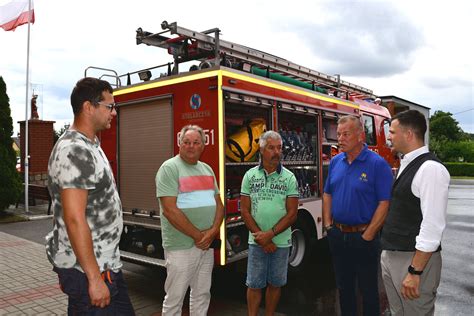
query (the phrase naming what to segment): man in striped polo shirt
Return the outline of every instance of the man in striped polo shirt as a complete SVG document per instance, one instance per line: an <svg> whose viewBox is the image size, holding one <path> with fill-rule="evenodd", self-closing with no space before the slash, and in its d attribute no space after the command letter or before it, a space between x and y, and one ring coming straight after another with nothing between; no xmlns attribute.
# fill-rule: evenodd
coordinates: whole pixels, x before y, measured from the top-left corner
<svg viewBox="0 0 474 316"><path fill-rule="evenodd" d="M163 304L162 315L181 315L182 303L188 287L191 287L190 298L190 315L207 315L210 299L210 292L212 272L214 261L213 250L209 248L212 242L218 235L224 213L214 173L210 166L199 160L205 146L205 134L200 126L192 125L186 125L181 131L179 139L179 154L163 163L156 176L157 197L159 198L162 230L162 239L166 262L167 272L167 278L164 286L166 294Z"/></svg>

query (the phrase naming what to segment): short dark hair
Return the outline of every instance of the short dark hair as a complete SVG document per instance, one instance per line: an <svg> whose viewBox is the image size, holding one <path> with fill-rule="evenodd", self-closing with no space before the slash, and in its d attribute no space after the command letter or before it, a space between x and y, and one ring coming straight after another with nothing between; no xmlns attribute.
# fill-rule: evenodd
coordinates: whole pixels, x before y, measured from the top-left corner
<svg viewBox="0 0 474 316"><path fill-rule="evenodd" d="M418 139L423 140L427 129L427 125L425 116L420 112L416 110L407 110L402 112L401 112L392 117L392 121L397 120L402 127L407 128L412 130Z"/></svg>
<svg viewBox="0 0 474 316"><path fill-rule="evenodd" d="M82 106L84 102L89 101L95 105L104 99L102 93L105 92L113 93L113 90L109 82L95 78L85 77L77 82L75 86L72 91L70 99L74 115L76 116L80 114L82 110Z"/></svg>

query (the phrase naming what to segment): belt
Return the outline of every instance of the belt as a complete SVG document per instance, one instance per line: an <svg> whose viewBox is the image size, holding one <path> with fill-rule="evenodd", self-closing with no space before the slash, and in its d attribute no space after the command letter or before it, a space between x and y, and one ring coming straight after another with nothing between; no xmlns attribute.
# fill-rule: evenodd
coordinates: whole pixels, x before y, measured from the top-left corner
<svg viewBox="0 0 474 316"><path fill-rule="evenodd" d="M350 225L342 224L338 223L334 223L334 226L340 229L342 232L347 233L352 233L361 232L365 231L369 224Z"/></svg>
<svg viewBox="0 0 474 316"><path fill-rule="evenodd" d="M102 280L103 278L104 282L107 282L108 280L109 284L111 284L113 283L111 276L111 272L110 270L106 270L101 273Z"/></svg>

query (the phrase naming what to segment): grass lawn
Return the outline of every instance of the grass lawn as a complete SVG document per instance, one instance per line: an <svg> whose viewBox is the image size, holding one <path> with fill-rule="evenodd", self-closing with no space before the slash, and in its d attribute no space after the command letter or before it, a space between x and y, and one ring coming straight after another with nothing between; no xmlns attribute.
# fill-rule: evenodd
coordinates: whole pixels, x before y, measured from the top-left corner
<svg viewBox="0 0 474 316"><path fill-rule="evenodd" d="M0 212L0 224L18 222L27 221L27 219L23 218L23 217L12 214L5 212Z"/></svg>

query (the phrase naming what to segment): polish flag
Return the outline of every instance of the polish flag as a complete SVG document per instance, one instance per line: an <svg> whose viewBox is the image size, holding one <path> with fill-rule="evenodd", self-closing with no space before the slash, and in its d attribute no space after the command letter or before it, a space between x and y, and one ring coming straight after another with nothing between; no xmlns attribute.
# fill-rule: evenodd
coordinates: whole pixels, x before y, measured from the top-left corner
<svg viewBox="0 0 474 316"><path fill-rule="evenodd" d="M13 31L19 26L28 23L29 7L29 0L13 0L8 2L0 7L0 27L7 31ZM31 0L31 12L30 23L34 23L35 19L34 12L33 0Z"/></svg>

